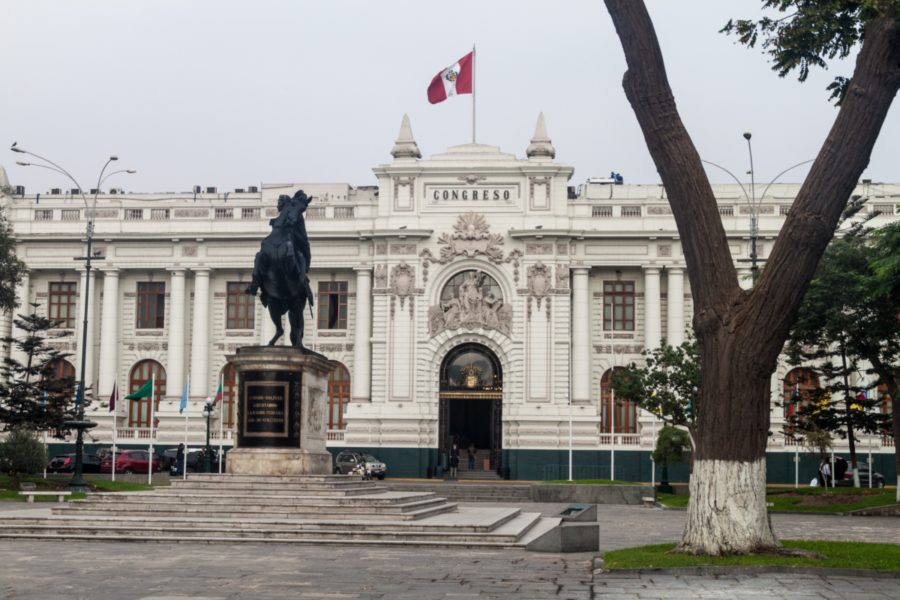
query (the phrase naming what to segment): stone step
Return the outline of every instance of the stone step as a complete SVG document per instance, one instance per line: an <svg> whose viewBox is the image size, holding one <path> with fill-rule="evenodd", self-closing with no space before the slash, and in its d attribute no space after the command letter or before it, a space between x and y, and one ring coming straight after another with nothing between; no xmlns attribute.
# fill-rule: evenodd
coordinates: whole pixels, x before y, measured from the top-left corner
<svg viewBox="0 0 900 600"><path fill-rule="evenodd" d="M304 485L321 484L334 485L363 483L369 485L374 485L373 481L364 481L358 476L334 474L308 475L280 476L236 475L209 473L188 474L187 479L173 478L172 484L211 483L221 484L236 483L251 483L257 486L274 485Z"/></svg>
<svg viewBox="0 0 900 600"><path fill-rule="evenodd" d="M278 497L263 499L252 497L246 497L234 502L212 502L210 498L187 496L170 496L165 498L137 495L126 498L108 498L104 501L97 501L92 498L70 502L58 507L60 511L103 510L123 511L156 508L173 513L202 511L217 512L245 512L276 510L307 512L331 512L337 509L357 509L364 506L378 513L402 512L444 503L447 499L430 494L397 494L391 498L378 498L376 502L345 504L343 498L336 499L317 497L306 499L299 499L291 497ZM360 499L351 497L351 501Z"/></svg>
<svg viewBox="0 0 900 600"><path fill-rule="evenodd" d="M254 505L223 507L214 510L205 505L193 505L177 507L173 505L147 504L83 503L73 502L59 507L52 508L52 514L63 516L72 514L97 516L104 515L111 517L132 516L141 517L171 515L206 515L213 514L222 519L244 518L250 515L258 515L273 518L316 518L333 514L335 507L331 506L313 507L290 507L290 508ZM383 520L394 519L413 520L455 510L457 504L447 503L442 497L436 501L423 502L387 507L372 507L366 510L365 515L359 514L360 519L373 520Z"/></svg>
<svg viewBox="0 0 900 600"><path fill-rule="evenodd" d="M371 482L365 482L359 481L359 483L334 487L323 484L304 486L293 484L286 484L282 486L273 485L261 487L251 483L232 483L198 482L188 485L184 484L173 486L172 490L198 492L203 491L216 495L226 492L262 493L273 495L294 495L298 494L311 495L360 495L377 493L378 488L372 487Z"/></svg>
<svg viewBox="0 0 900 600"><path fill-rule="evenodd" d="M201 504L205 506L236 505L247 503L258 505L295 506L306 506L325 505L339 507L372 506L392 505L409 501L433 499L437 496L432 492L410 492L379 490L373 495L300 495L245 494L225 493L215 494L168 490L161 489L153 492L129 493L97 493L88 495L83 502L104 504L121 503L153 503L173 505L182 505Z"/></svg>

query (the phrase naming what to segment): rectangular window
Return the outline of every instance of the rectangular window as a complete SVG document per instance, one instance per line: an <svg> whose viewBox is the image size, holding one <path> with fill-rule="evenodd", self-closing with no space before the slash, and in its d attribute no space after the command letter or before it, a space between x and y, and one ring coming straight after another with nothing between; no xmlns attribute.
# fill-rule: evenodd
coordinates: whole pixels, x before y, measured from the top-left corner
<svg viewBox="0 0 900 600"><path fill-rule="evenodd" d="M621 217L641 217L641 206L621 206Z"/></svg>
<svg viewBox="0 0 900 600"><path fill-rule="evenodd" d="M605 218L612 217L612 206L592 206L592 217L596 217Z"/></svg>
<svg viewBox="0 0 900 600"><path fill-rule="evenodd" d="M80 219L80 209L62 209L61 212L61 220L66 221L76 221Z"/></svg>
<svg viewBox="0 0 900 600"><path fill-rule="evenodd" d="M124 212L124 220L128 221L135 220L143 220L143 209L135 209L127 208Z"/></svg>
<svg viewBox="0 0 900 600"><path fill-rule="evenodd" d="M76 299L76 284L73 282L59 282L55 283L51 282L48 288L48 318L52 321L59 322L59 327L69 329L75 327Z"/></svg>
<svg viewBox="0 0 900 600"><path fill-rule="evenodd" d="M242 208L242 212L241 216L242 220L260 220L260 208Z"/></svg>
<svg viewBox="0 0 900 600"><path fill-rule="evenodd" d="M306 211L306 219L309 220L324 219L326 216L325 207L309 207Z"/></svg>
<svg viewBox="0 0 900 600"><path fill-rule="evenodd" d="M49 221L53 219L53 209L36 209L34 212L34 221Z"/></svg>
<svg viewBox="0 0 900 600"><path fill-rule="evenodd" d="M229 208L216 208L214 214L214 220L232 220L234 216L233 209Z"/></svg>
<svg viewBox="0 0 900 600"><path fill-rule="evenodd" d="M634 281L604 281L603 286L604 308L604 330L621 331L635 331L635 302Z"/></svg>
<svg viewBox="0 0 900 600"><path fill-rule="evenodd" d="M170 220L170 210L167 208L155 208L151 210L151 220L157 221L166 220Z"/></svg>
<svg viewBox="0 0 900 600"><path fill-rule="evenodd" d="M353 219L355 214L354 207L350 206L340 206L334 208L334 219Z"/></svg>
<svg viewBox="0 0 900 600"><path fill-rule="evenodd" d="M734 216L734 206L719 206L718 209L720 216Z"/></svg>
<svg viewBox="0 0 900 600"><path fill-rule="evenodd" d="M136 325L137 329L162 329L164 325L165 301L165 282L139 282L137 285L137 308L136 312L137 316Z"/></svg>
<svg viewBox="0 0 900 600"><path fill-rule="evenodd" d="M348 283L344 281L330 281L318 283L318 329L347 329L347 309Z"/></svg>
<svg viewBox="0 0 900 600"><path fill-rule="evenodd" d="M226 329L254 329L255 305L255 298L244 291L247 287L247 283L237 282L227 282L226 313Z"/></svg>

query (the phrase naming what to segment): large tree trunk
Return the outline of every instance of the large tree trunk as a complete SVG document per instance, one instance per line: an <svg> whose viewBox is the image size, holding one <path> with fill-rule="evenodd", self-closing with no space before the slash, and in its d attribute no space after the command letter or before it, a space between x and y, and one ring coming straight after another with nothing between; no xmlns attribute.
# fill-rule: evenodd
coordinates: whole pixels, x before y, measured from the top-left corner
<svg viewBox="0 0 900 600"><path fill-rule="evenodd" d="M626 56L628 69L622 82L667 192L681 239L694 301L694 328L700 353L703 385L697 405L695 450L688 518L680 549L685 552L716 555L748 552L778 545L767 516L765 493L765 453L769 427L770 377L811 278L856 183L866 164L900 80L900 29L891 16L875 20L869 25L851 85L834 125L794 203L759 282L752 293L740 290L715 198L697 152L678 114L654 29L643 2L636 0L605 0Z"/></svg>

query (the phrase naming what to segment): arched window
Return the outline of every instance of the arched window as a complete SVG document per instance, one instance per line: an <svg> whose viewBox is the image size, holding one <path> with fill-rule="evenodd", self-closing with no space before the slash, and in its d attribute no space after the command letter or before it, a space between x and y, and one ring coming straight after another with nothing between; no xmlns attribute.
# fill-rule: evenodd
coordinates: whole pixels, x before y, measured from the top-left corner
<svg viewBox="0 0 900 600"><path fill-rule="evenodd" d="M236 371L231 363L226 363L221 372L223 391L222 401L223 405L222 409L223 413L223 429L233 429L236 416L236 406L238 383Z"/></svg>
<svg viewBox="0 0 900 600"><path fill-rule="evenodd" d="M43 381L46 382L48 393L53 394L59 394L63 397L72 397L74 393L76 380L76 369L71 363L64 359L55 359L46 364L43 374ZM61 385L55 382L63 382Z"/></svg>
<svg viewBox="0 0 900 600"><path fill-rule="evenodd" d="M784 379L783 386L783 394L784 416L786 420L793 416L801 407L805 406L811 402L813 392L819 388L819 379L816 373L811 369L803 367L799 367L791 370Z"/></svg>
<svg viewBox="0 0 900 600"><path fill-rule="evenodd" d="M619 398L615 398L615 407L613 408L613 396L611 384L612 369L605 371L601 378L601 431L605 433L612 433L614 428L614 433L637 433L637 405L633 402ZM617 372L625 372L625 367L614 367ZM614 424L610 416L614 414Z"/></svg>
<svg viewBox="0 0 900 600"><path fill-rule="evenodd" d="M345 425L343 414L345 413L350 400L351 385L350 374L346 367L339 363L334 363L334 367L329 375L328 384L328 429L339 430L344 429Z"/></svg>
<svg viewBox="0 0 900 600"><path fill-rule="evenodd" d="M129 376L128 394L133 393L142 387L149 380L155 376L155 383L153 397L155 404L154 412L158 412L160 399L166 394L166 372L162 365L154 360L147 359L141 361L134 365ZM138 400L128 400L128 427L150 427L150 398L146 398Z"/></svg>

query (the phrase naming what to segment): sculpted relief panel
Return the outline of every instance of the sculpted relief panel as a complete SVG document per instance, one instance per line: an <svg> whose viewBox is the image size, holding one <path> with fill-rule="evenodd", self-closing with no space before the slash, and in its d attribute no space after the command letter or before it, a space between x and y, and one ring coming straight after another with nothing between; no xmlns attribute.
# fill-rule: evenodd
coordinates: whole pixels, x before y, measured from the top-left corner
<svg viewBox="0 0 900 600"><path fill-rule="evenodd" d="M489 329L496 330L508 336L511 332L512 318L512 307L504 303L500 287L494 279L482 271L468 270L459 273L449 280L442 293L439 304L429 308L429 332L432 337L445 330L472 329Z"/></svg>

